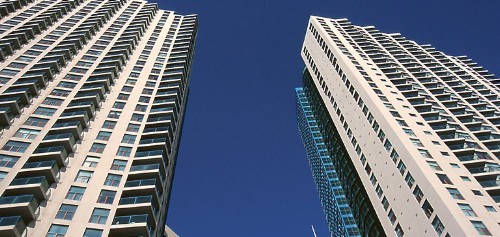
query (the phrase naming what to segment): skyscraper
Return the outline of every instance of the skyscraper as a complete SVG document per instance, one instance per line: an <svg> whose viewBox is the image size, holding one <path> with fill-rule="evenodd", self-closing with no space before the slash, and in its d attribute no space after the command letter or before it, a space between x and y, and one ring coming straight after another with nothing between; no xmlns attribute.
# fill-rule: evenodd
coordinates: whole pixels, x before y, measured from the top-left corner
<svg viewBox="0 0 500 237"><path fill-rule="evenodd" d="M0 2L0 123L1 127L0 158L0 236L164 236L165 223L188 92L188 86L197 28L197 19L195 15L182 16L170 11L159 10L157 5L138 0L13 0Z"/></svg>
<svg viewBox="0 0 500 237"><path fill-rule="evenodd" d="M345 19L336 20L311 16L301 54L306 66L303 77L304 87L296 89L299 126L332 235L339 236L490 236L500 233L499 223L500 183L500 163L498 159L500 152L500 81L464 56L456 57L447 55L427 45L420 45L397 34L381 33L372 26L362 27L353 25Z"/></svg>

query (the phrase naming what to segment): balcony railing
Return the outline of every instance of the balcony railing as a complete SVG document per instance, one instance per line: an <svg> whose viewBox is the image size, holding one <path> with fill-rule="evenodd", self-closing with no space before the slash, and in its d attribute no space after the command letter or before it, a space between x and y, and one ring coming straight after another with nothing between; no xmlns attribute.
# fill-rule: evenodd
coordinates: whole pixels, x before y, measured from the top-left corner
<svg viewBox="0 0 500 237"><path fill-rule="evenodd" d="M12 196L4 197L0 197L0 205L14 204L23 203L28 203L32 201L35 197L33 194L27 194L29 195Z"/></svg>
<svg viewBox="0 0 500 237"><path fill-rule="evenodd" d="M145 179L143 180L136 180L128 181L125 183L125 187L136 187L141 186L156 185L156 179Z"/></svg>
<svg viewBox="0 0 500 237"><path fill-rule="evenodd" d="M130 171L138 171L151 170L158 169L160 168L160 164L150 164L146 165L140 165L132 166L130 169Z"/></svg>
<svg viewBox="0 0 500 237"><path fill-rule="evenodd" d="M153 199L153 196L151 195L147 196L143 196L129 197L121 198L119 202L119 205L127 205L134 204L147 203L151 203Z"/></svg>
<svg viewBox="0 0 500 237"><path fill-rule="evenodd" d="M12 186L19 185L38 184L40 184L42 183L47 179L43 176L36 176L38 177L21 178L17 178L13 180L12 181L10 185Z"/></svg>
<svg viewBox="0 0 500 237"><path fill-rule="evenodd" d="M53 160L49 161L33 162L25 163L25 165L21 168L26 169L34 168L47 167L51 167L57 162Z"/></svg>
<svg viewBox="0 0 500 237"><path fill-rule="evenodd" d="M141 214L143 215L138 215L120 216L116 216L113 221L113 225L136 224L134 223L148 223L149 226L149 222L148 220L149 218L147 214Z"/></svg>

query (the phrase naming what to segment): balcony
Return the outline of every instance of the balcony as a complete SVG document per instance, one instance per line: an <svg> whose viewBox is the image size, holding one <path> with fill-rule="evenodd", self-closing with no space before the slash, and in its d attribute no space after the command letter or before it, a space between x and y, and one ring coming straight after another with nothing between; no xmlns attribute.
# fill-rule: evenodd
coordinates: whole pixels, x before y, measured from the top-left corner
<svg viewBox="0 0 500 237"><path fill-rule="evenodd" d="M39 214L39 204L34 195L32 194L28 194L26 195L12 196L8 196L0 197L0 216L8 216L14 213L21 216L24 222L27 223L37 218Z"/></svg>
<svg viewBox="0 0 500 237"><path fill-rule="evenodd" d="M117 208L115 216L137 215L140 214L147 214L153 217L157 217L159 212L158 204L159 205L157 198L156 200L156 195L148 195L144 196L140 196L122 197Z"/></svg>
<svg viewBox="0 0 500 237"><path fill-rule="evenodd" d="M130 180L126 181L123 191L123 196L137 196L150 195L154 195L157 200L161 197L163 188L157 178L150 178L146 179Z"/></svg>
<svg viewBox="0 0 500 237"><path fill-rule="evenodd" d="M35 176L37 177L20 178L16 178L11 182L9 187L5 191L3 195L8 196L26 195L30 194L34 194L35 198L40 202L43 200L47 200L49 195L49 184L47 180L44 176Z"/></svg>
<svg viewBox="0 0 500 237"><path fill-rule="evenodd" d="M148 237L153 236L153 232L155 228L152 223L154 223L149 215L145 214L138 215L116 216L113 220L109 235L111 237L139 236Z"/></svg>
<svg viewBox="0 0 500 237"><path fill-rule="evenodd" d="M18 173L18 177L30 177L43 176L47 179L49 183L54 183L55 181L56 183L59 178L59 166L58 166L56 161L54 160L50 160L48 161L26 162L21 171Z"/></svg>
<svg viewBox="0 0 500 237"><path fill-rule="evenodd" d="M31 154L30 160L39 161L44 161L55 160L59 166L59 167L66 166L67 163L68 153L65 147L63 146L50 146L46 147L40 147L36 148L32 155Z"/></svg>
<svg viewBox="0 0 500 237"><path fill-rule="evenodd" d="M12 119L14 118L15 114L13 114L12 110L8 107L0 106L0 126L3 127L10 125Z"/></svg>
<svg viewBox="0 0 500 237"><path fill-rule="evenodd" d="M133 167L132 165L128 176L131 179L143 179L154 178L158 178L162 181L163 181L166 175L165 176L165 171L163 165L163 160L160 165L160 163L144 164L140 164L134 163Z"/></svg>
<svg viewBox="0 0 500 237"><path fill-rule="evenodd" d="M4 217L0 217L0 236L5 237L19 237L23 236L24 232L25 232L26 226L25 222L22 220L21 216L2 216Z"/></svg>
<svg viewBox="0 0 500 237"><path fill-rule="evenodd" d="M50 131L52 133L59 133L63 134L64 133L69 134L73 134L76 140L81 140L83 137L83 130L82 125L80 120L72 121L62 120L61 122L60 118L53 126Z"/></svg>
<svg viewBox="0 0 500 237"><path fill-rule="evenodd" d="M47 134L43 139L41 144L39 145L49 146L53 146L60 145L58 146L64 145L65 149L68 151L74 152L76 149L76 139L73 133L64 133L60 134ZM53 130L49 132L53 133Z"/></svg>

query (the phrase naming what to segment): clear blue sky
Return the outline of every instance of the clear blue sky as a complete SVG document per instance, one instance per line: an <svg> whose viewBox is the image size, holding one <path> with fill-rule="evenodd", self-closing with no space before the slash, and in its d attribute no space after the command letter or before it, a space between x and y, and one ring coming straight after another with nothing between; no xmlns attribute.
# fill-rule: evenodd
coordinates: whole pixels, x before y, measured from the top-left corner
<svg viewBox="0 0 500 237"><path fill-rule="evenodd" d="M300 85L301 72L304 67L300 57L300 51L309 15L315 15L333 18L347 18L356 25L374 25L383 32L398 32L422 44L431 44L439 50L452 55L467 55L500 77L500 0L467 1L463 0L447 1L425 0L416 1L294 0L158 0L161 8L175 11L182 14L196 13L199 17L199 28L187 110L167 224L183 237L250 237L313 236L309 225L314 224L319 237L329 237L323 214L296 125L294 93L294 88Z"/></svg>

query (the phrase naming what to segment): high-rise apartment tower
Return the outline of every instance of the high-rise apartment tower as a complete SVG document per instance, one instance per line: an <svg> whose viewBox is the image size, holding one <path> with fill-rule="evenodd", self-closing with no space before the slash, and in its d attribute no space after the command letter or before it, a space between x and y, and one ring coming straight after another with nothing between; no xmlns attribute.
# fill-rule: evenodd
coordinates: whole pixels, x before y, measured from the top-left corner
<svg viewBox="0 0 500 237"><path fill-rule="evenodd" d="M170 11L159 10L157 5L141 0L11 0L0 2L0 124L1 128L0 155L0 236L87 236L164 236L165 223L188 92L189 76L193 57L197 26L196 15L182 16Z"/></svg>
<svg viewBox="0 0 500 237"><path fill-rule="evenodd" d="M311 16L301 54L306 66L303 77L303 87L296 90L299 126L332 236L439 236L444 237L491 236L500 234L500 160L500 81L464 56L457 57L446 55L428 45L420 45L397 34L381 33L373 27L361 27L353 25L345 19L335 20Z"/></svg>

